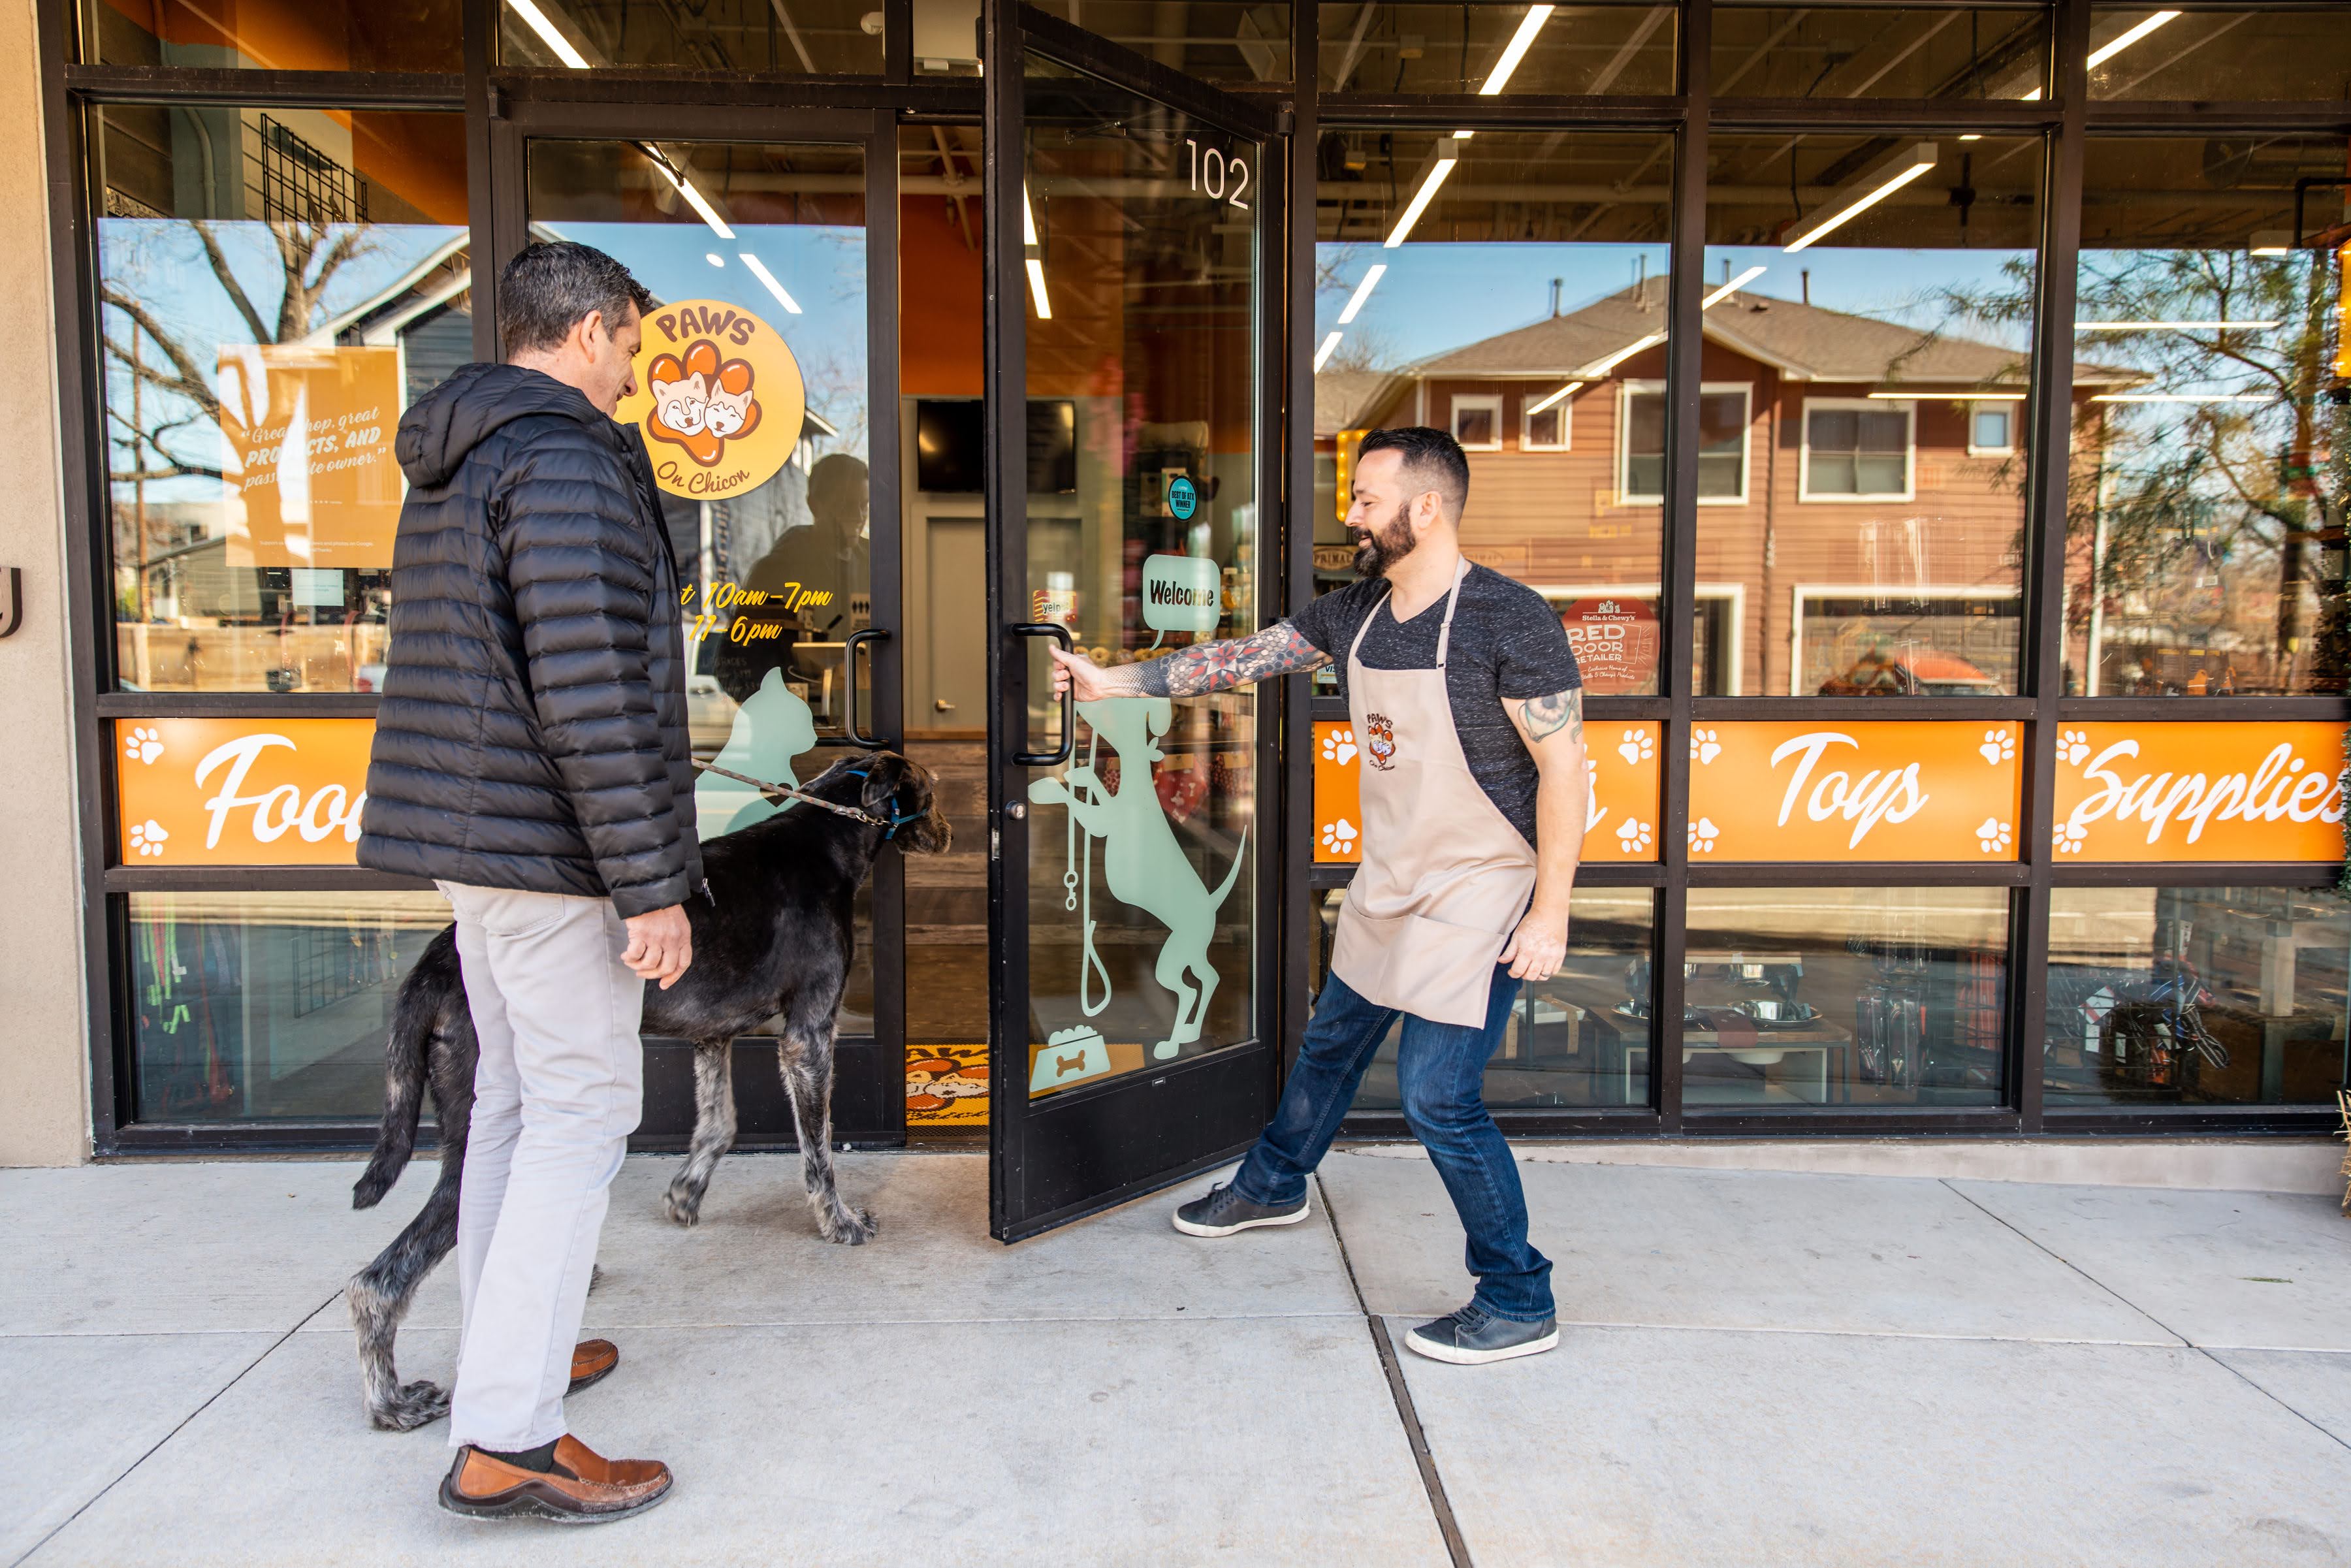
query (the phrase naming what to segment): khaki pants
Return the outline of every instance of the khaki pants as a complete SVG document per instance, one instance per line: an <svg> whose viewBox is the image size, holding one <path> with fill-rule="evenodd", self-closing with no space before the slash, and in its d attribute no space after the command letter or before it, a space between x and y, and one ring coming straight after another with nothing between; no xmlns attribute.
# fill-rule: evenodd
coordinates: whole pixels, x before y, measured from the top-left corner
<svg viewBox="0 0 2351 1568"><path fill-rule="evenodd" d="M561 1408L612 1179L643 1110L643 1054L639 1035L644 983L621 962L627 931L610 901L440 883L457 916L457 946L480 1050L464 1169L456 1246L464 1319L449 1442L508 1453L534 1448L566 1435Z"/></svg>

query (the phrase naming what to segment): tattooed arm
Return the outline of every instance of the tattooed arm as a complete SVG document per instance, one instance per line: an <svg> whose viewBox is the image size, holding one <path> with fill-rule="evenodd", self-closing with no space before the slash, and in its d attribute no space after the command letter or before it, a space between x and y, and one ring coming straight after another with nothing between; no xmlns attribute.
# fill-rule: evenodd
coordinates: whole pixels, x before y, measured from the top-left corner
<svg viewBox="0 0 2351 1568"><path fill-rule="evenodd" d="M1578 865L1588 816L1586 756L1583 732L1583 691L1572 688L1549 695L1505 701L1505 706L1536 763L1540 778L1537 799L1537 882L1530 908L1500 956L1516 977L1541 980L1555 973L1565 956L1571 891Z"/></svg>
<svg viewBox="0 0 2351 1568"><path fill-rule="evenodd" d="M1331 661L1287 620L1251 636L1195 644L1160 658L1104 669L1084 655L1051 649L1055 664L1053 689L1056 696L1074 682L1078 701L1116 696L1187 696L1225 690L1293 673L1318 668Z"/></svg>

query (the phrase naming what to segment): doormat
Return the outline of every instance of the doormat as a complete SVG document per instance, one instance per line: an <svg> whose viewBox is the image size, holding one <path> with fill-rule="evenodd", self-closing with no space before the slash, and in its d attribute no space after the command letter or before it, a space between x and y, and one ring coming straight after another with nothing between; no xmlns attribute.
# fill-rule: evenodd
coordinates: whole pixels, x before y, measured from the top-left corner
<svg viewBox="0 0 2351 1568"><path fill-rule="evenodd" d="M906 1118L909 1127L985 1128L988 1124L988 1087L987 1046L978 1045L909 1045L906 1061Z"/></svg>

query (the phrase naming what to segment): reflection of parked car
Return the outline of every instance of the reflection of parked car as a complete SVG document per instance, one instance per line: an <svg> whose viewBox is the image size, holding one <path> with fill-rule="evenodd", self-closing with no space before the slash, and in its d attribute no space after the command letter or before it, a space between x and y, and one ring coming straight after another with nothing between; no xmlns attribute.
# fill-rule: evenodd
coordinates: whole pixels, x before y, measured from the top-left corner
<svg viewBox="0 0 2351 1568"><path fill-rule="evenodd" d="M2001 684L1965 660L1940 653L1881 651L1865 656L1844 674L1823 683L1818 695L1828 696L1947 696L2002 695Z"/></svg>

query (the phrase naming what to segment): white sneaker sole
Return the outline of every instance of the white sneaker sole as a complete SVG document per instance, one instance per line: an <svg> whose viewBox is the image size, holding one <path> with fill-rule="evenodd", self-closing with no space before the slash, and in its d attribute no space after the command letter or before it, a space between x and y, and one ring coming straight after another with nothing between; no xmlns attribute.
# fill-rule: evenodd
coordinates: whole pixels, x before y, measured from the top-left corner
<svg viewBox="0 0 2351 1568"><path fill-rule="evenodd" d="M1222 1238L1250 1228L1294 1224L1304 1220L1311 1211L1311 1198L1294 1213L1259 1218L1228 1226L1207 1226L1185 1219L1179 1213L1171 1217L1175 1228L1186 1235L1203 1238Z"/></svg>
<svg viewBox="0 0 2351 1568"><path fill-rule="evenodd" d="M1483 1364L1541 1354L1556 1347L1561 1337L1556 1327L1545 1336L1516 1345L1490 1350L1468 1350L1422 1338L1416 1330L1405 1334L1405 1343L1416 1353L1428 1358L1454 1364Z"/></svg>

